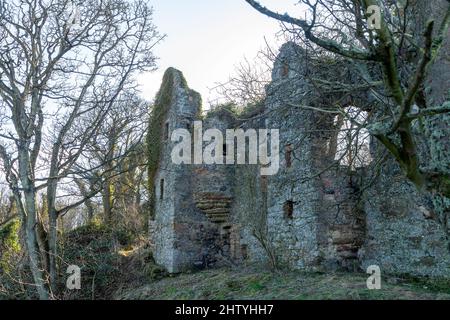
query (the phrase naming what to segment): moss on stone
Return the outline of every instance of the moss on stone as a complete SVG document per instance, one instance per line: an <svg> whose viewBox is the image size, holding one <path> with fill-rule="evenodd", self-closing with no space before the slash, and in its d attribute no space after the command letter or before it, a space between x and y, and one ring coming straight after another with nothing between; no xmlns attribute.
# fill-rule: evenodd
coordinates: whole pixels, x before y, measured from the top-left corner
<svg viewBox="0 0 450 320"><path fill-rule="evenodd" d="M162 84L156 96L154 104L151 113L147 136L148 176L148 185L150 197L150 202L149 217L153 218L155 213L154 210L155 190L154 179L160 164L162 148L162 142L164 125L175 95L174 88L175 82L180 81L176 85L187 91L196 101L201 104L201 97L199 93L189 89L186 80L181 72L173 68L168 68L164 74ZM198 118L201 116L201 108L199 110Z"/></svg>
<svg viewBox="0 0 450 320"><path fill-rule="evenodd" d="M173 98L173 88L175 77L175 69L169 68L165 73L163 77L163 81L160 89L156 97L151 113L147 136L148 175L148 185L150 197L150 211L149 213L150 217L154 217L154 202L155 192L154 179L159 166L162 147L161 138L163 133L164 121L167 116L168 111Z"/></svg>
<svg viewBox="0 0 450 320"><path fill-rule="evenodd" d="M219 105L208 111L206 115L206 118L217 118L219 119L231 117L231 118L236 119L239 115L240 112L238 106L233 103L228 103L220 105Z"/></svg>
<svg viewBox="0 0 450 320"><path fill-rule="evenodd" d="M256 116L264 111L264 103L263 102L255 104L248 104L245 106L239 106L233 103L226 103L218 106L211 110L206 114L206 118L212 118L214 117L219 119L226 118L232 118L232 122L236 122L246 120Z"/></svg>

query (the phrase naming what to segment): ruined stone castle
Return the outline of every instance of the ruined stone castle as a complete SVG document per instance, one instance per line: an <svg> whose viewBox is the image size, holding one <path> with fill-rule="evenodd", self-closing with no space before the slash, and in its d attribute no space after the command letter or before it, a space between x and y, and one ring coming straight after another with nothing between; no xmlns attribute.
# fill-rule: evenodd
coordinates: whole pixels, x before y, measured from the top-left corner
<svg viewBox="0 0 450 320"><path fill-rule="evenodd" d="M309 93L314 91L307 75L310 71L301 58L302 49L290 42L282 47L274 65L271 84L267 88L267 96L263 107L248 119L238 119L226 110L214 110L205 116L201 115L201 99L198 93L188 88L181 72L171 68L166 72L164 84L159 94L167 97L159 124L162 130L157 138L160 147L152 183L154 195L153 214L150 221L150 233L156 261L172 273L225 265L238 265L256 262L273 264L290 269L340 269L363 270L370 265L377 265L386 272L450 276L450 257L445 236L437 222L429 218L424 200L406 180L394 162L389 162L380 169L375 180L371 165L361 168L350 168L337 162L332 147L336 132L333 128L333 116L310 108L295 108L296 105L307 105L313 101ZM170 137L173 129L182 128L192 131L195 120L203 120L203 130L214 128L224 131L231 128L278 128L280 135L280 168L277 174L270 176L261 176L259 165L238 165L172 164L171 153L174 143ZM370 151L374 153L378 145L371 140Z"/></svg>

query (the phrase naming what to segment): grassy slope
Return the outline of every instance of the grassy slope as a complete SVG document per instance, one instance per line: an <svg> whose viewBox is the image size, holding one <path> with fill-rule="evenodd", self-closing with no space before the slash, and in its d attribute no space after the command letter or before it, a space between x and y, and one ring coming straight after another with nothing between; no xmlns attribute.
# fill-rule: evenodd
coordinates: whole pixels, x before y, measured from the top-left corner
<svg viewBox="0 0 450 320"><path fill-rule="evenodd" d="M382 290L367 290L366 285L367 274L338 273L328 274L324 273L286 272L275 274L261 268L245 268L235 269L227 268L188 273L172 276L168 275L159 267L155 265L149 249L145 244L130 237L127 232L93 224L76 230L66 235L65 247L63 251L64 261L79 265L82 269L82 289L75 293L63 291L62 299L208 299L450 299L450 280L432 280L424 278L404 278L382 275Z"/></svg>
<svg viewBox="0 0 450 320"><path fill-rule="evenodd" d="M147 285L137 289L132 289L118 293L114 298L121 299L298 299L302 300L307 299L450 299L450 282L440 282L421 279L402 279L394 277L384 278L381 290L367 290L366 285L367 275L360 274L337 273L333 274L293 272L276 275L266 271L220 269L218 270L209 270L188 274L184 274L157 280Z"/></svg>

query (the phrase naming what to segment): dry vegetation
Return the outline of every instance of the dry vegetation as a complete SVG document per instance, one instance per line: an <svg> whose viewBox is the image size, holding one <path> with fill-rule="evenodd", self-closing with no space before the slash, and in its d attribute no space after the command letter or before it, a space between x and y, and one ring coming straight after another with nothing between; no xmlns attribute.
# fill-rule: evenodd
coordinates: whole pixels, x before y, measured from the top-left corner
<svg viewBox="0 0 450 320"><path fill-rule="evenodd" d="M240 299L248 300L259 299L286 299L290 300L349 299L353 300L392 299L450 299L450 284L448 280L434 279L424 279L389 276L383 277L382 290L368 290L366 286L367 275L363 274L290 272L281 274L272 273L266 270L248 268L236 270L230 269L209 270L190 274L185 274L153 281L149 284L138 289L120 292L114 297L118 299L180 299L184 300L201 299L223 299L227 300Z"/></svg>

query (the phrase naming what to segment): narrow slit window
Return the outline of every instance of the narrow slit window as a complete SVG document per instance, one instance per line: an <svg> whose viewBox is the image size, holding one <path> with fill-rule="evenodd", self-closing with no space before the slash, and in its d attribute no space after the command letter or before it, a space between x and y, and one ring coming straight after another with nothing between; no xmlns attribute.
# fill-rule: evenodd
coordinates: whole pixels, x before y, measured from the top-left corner
<svg viewBox="0 0 450 320"><path fill-rule="evenodd" d="M170 123L166 122L164 128L164 139L167 140L169 139L169 124Z"/></svg>
<svg viewBox="0 0 450 320"><path fill-rule="evenodd" d="M285 63L283 64L282 73L282 77L287 77L289 73L289 65Z"/></svg>
<svg viewBox="0 0 450 320"><path fill-rule="evenodd" d="M285 159L286 167L289 168L292 166L292 144L290 144L285 147Z"/></svg>
<svg viewBox="0 0 450 320"><path fill-rule="evenodd" d="M294 202L291 200L287 200L289 201L286 201L283 207L284 217L285 219L289 219L289 220L293 218L293 216Z"/></svg>
<svg viewBox="0 0 450 320"><path fill-rule="evenodd" d="M246 244L242 244L241 247L241 255L244 260L248 259L248 246Z"/></svg>
<svg viewBox="0 0 450 320"><path fill-rule="evenodd" d="M227 144L223 144L223 156L227 156Z"/></svg>
<svg viewBox="0 0 450 320"><path fill-rule="evenodd" d="M262 176L261 179L260 183L261 185L261 191L263 192L267 192L268 187L268 183L267 176Z"/></svg>
<svg viewBox="0 0 450 320"><path fill-rule="evenodd" d="M164 198L164 179L161 179L160 182L160 200L163 200Z"/></svg>

